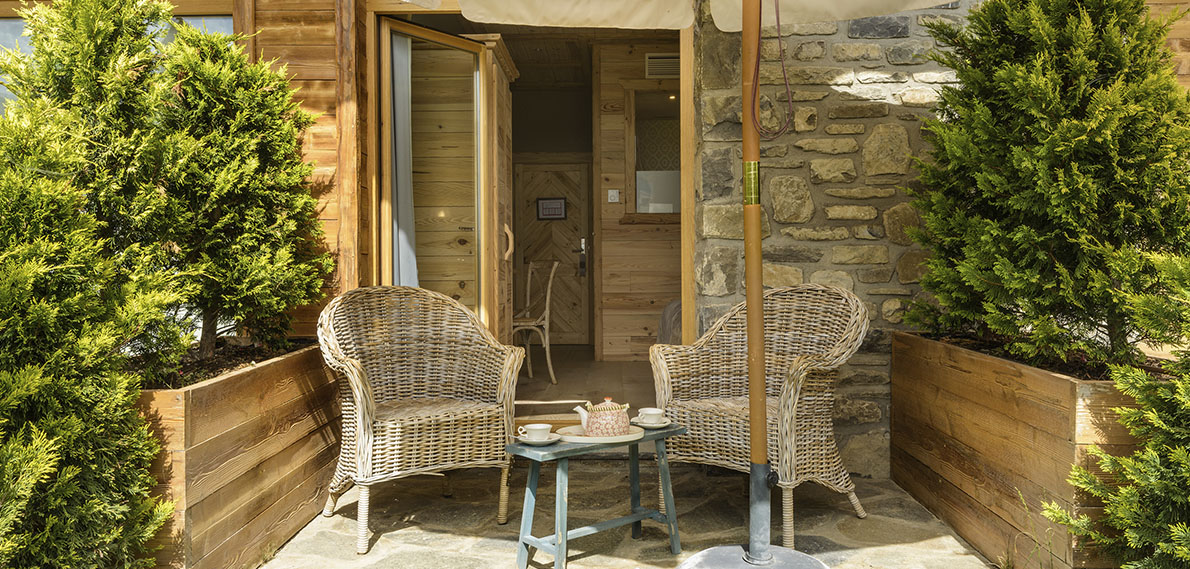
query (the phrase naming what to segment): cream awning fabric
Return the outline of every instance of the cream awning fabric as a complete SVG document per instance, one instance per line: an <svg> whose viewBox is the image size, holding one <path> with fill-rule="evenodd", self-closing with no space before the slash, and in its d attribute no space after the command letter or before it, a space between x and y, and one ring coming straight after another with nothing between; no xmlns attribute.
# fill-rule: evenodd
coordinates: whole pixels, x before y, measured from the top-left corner
<svg viewBox="0 0 1190 569"><path fill-rule="evenodd" d="M431 9L435 9L439 8L441 4L441 0L400 0L403 2L410 3L419 6L423 8Z"/></svg>
<svg viewBox="0 0 1190 569"><path fill-rule="evenodd" d="M694 20L694 10L691 0L458 0L463 17L475 22L564 27L626 28L637 29L681 29L691 26Z"/></svg>
<svg viewBox="0 0 1190 569"><path fill-rule="evenodd" d="M945 2L947 0L780 0L781 7L780 16L782 24L842 21L858 18L890 14L903 11L928 8ZM741 0L703 0L710 2L712 16L716 27L725 32L739 32L742 28ZM762 27L776 25L773 0L763 0L761 9L762 19Z"/></svg>
<svg viewBox="0 0 1190 569"><path fill-rule="evenodd" d="M653 29L683 29L693 24L697 0L458 0L463 17L476 22L539 26ZM838 21L926 8L945 2L945 0L780 0L782 24ZM742 29L741 0L701 0L709 3L716 27L727 32L738 32ZM762 26L776 25L772 0L764 0L762 8ZM408 0L419 3L437 0Z"/></svg>

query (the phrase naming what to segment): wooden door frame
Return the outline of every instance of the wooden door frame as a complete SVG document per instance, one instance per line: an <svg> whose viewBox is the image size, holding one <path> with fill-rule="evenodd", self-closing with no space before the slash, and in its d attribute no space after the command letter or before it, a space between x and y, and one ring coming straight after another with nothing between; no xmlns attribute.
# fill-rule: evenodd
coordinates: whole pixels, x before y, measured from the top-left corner
<svg viewBox="0 0 1190 569"><path fill-rule="evenodd" d="M679 86L681 102L680 114L681 146L681 281L682 333L683 343L690 344L697 338L698 329L694 272L695 237L695 167L699 161L696 155L699 148L694 103L694 38L693 27L680 30L680 71ZM375 101L378 86L377 45L379 18L383 16L396 16L418 14L461 14L457 0L443 0L437 9L428 9L397 0L338 0L340 11L348 11L341 5L361 3L366 14L366 46L365 51L366 101ZM598 228L592 223L596 238L593 243L593 253L589 261L589 271L593 276L598 274L602 253L598 241ZM371 126L367 130L367 150L375 156L377 129ZM603 339L599 318L593 318L595 323L592 340L598 351ZM368 160L366 169L373 191L378 187L374 160ZM367 125L377 125L376 105L369 104ZM594 279L596 295L592 299L592 309L598 304L599 279ZM597 174L597 164L592 164L591 176L592 188ZM602 202L599 196L592 195L591 208ZM492 237L484 234L490 246ZM376 215L376 207L371 209L374 220ZM353 217L359 214L353 209L350 213ZM372 222L373 233L377 226ZM597 129L592 135L598 137Z"/></svg>
<svg viewBox="0 0 1190 569"><path fill-rule="evenodd" d="M496 283L489 275L494 275L499 262L497 247L499 230L486 214L495 204L495 172L492 164L496 150L492 145L497 135L490 108L493 94L490 86L493 51L483 42L434 31L395 19L393 15L369 12L367 20L369 28L367 46L368 108L367 151L374 159L365 161L372 203L370 222L371 232L367 237L371 243L373 284L391 284L391 260L386 261L385 231L380 223L392 213L381 184L386 169L379 164L386 156L380 131L386 114L383 103L390 95L386 85L388 56L384 53L388 34L395 32L475 54L478 77L475 88L476 158L476 235L480 236L476 285L478 292L478 316L494 333L498 333L499 324L492 310L496 303Z"/></svg>

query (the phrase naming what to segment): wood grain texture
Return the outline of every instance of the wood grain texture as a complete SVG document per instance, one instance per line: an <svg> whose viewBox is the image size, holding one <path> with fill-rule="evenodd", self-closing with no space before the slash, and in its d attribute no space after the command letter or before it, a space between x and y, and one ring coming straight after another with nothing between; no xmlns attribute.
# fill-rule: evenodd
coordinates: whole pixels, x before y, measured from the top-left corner
<svg viewBox="0 0 1190 569"><path fill-rule="evenodd" d="M1017 567L1079 567L1101 569L1114 566L1071 538L1063 527L1050 523L1039 514L1043 502L1054 501L1075 511L1100 505L1070 486L1067 480L1073 463L1087 465L1087 443L1103 443L1115 455L1132 451L1134 442L1115 420L1113 408L1131 404L1111 383L1082 380L900 332L893 336L891 426L892 478L992 561L1012 554Z"/></svg>
<svg viewBox="0 0 1190 569"><path fill-rule="evenodd" d="M316 499L333 469L338 447L338 415L336 387L316 345L272 360L178 390L143 390L139 405L153 432L161 436L165 446L153 470L162 482L157 492L176 503L175 520L157 539L167 548L157 557L161 567L212 567L247 568L269 555L317 513Z"/></svg>
<svg viewBox="0 0 1190 569"><path fill-rule="evenodd" d="M517 164L516 169L517 222L515 232L520 242L517 269L518 278L515 305L518 311L528 308L531 314L538 315L545 309L541 302L549 267L533 286L534 297L527 307L525 298L527 263L531 261L560 261L554 280L551 308L551 344L590 344L591 295L589 273L578 276L578 253L573 251L579 247L581 239L587 238L589 247L590 224L588 164L575 164ZM537 220L537 200L541 198L562 198L566 200L566 220Z"/></svg>
<svg viewBox="0 0 1190 569"><path fill-rule="evenodd" d="M593 102L594 149L593 174L595 253L595 335L597 359L616 360L647 360L649 347L655 343L661 312L669 302L681 297L681 225L619 224L627 212L625 198L619 203L606 203L607 191L611 189L625 190L629 185L625 175L631 157L626 140L629 115L625 108L626 86L634 88L655 84L645 82L644 55L650 52L678 52L679 44L675 36L673 40L654 43L607 43L596 46ZM629 297L639 299L641 308L632 310L610 309L602 300L612 293L622 302Z"/></svg>
<svg viewBox="0 0 1190 569"><path fill-rule="evenodd" d="M698 336L694 259L696 242L694 208L696 201L695 176L696 156L698 152L697 130L698 126L695 110L694 79L695 73L694 28L685 28L680 33L680 70L681 172L681 202L689 206L681 208L681 264L682 340L684 344L692 344Z"/></svg>

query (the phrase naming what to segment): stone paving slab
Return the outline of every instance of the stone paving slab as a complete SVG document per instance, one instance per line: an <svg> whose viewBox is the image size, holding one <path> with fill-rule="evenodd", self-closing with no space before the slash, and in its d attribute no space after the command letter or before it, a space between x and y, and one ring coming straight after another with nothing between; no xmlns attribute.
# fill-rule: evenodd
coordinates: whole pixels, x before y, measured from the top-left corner
<svg viewBox="0 0 1190 569"><path fill-rule="evenodd" d="M451 473L452 496L443 497L443 478L425 476L399 480L374 487L372 494L372 547L367 555L355 554L356 490L349 491L340 500L333 518L317 517L265 564L263 569L425 569L434 568L485 569L514 567L517 536L527 468L522 460L513 469L509 524L496 525L498 469L473 469ZM890 480L856 480L857 493L870 515L865 519L857 519L846 498L810 482L795 490L797 549L817 557L834 569L987 569L992 566ZM746 542L746 475L697 465L675 464L672 473L683 551L677 557L669 553L667 535L660 524L646 520L642 540L632 540L628 526L570 541L568 565L572 569L670 569L698 551L713 546ZM571 460L570 522L573 527L627 514L628 493L627 462L621 460ZM541 473L534 535L553 533L554 469L548 463ZM641 461L643 504L655 506L657 499L656 463ZM552 555L536 552L529 567L552 567ZM779 540L779 498L774 491L774 541Z"/></svg>

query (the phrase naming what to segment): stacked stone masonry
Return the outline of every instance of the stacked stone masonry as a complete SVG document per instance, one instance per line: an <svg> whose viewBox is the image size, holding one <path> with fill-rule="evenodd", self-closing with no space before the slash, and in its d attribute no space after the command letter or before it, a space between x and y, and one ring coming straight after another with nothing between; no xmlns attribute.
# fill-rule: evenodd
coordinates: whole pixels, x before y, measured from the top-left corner
<svg viewBox="0 0 1190 569"><path fill-rule="evenodd" d="M889 330L902 328L905 307L918 294L925 256L908 234L920 221L905 190L917 184L913 158L923 156L922 121L931 116L941 86L956 82L954 73L927 59L936 46L925 26L930 21L964 22L971 0L964 0L924 10L841 22L783 25L780 31L768 27L762 32L758 120L763 128L775 131L788 120L787 133L761 143L761 180L763 213L764 285L771 287L807 282L835 285L855 292L868 304L873 328L862 349L840 373L835 419L844 462L854 474L888 477ZM695 33L696 102L700 136L697 173L696 246L697 312L701 331L743 297L741 141L740 36L715 29L704 1Z"/></svg>

